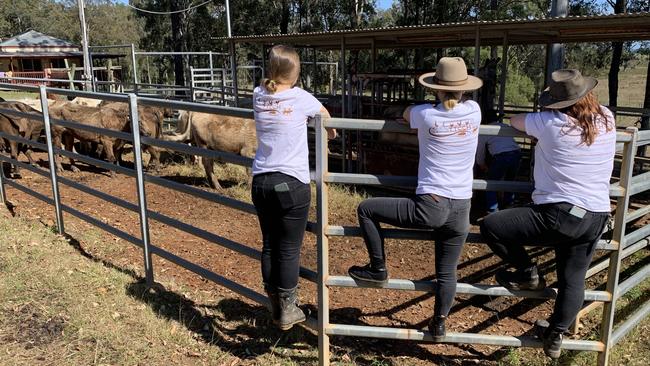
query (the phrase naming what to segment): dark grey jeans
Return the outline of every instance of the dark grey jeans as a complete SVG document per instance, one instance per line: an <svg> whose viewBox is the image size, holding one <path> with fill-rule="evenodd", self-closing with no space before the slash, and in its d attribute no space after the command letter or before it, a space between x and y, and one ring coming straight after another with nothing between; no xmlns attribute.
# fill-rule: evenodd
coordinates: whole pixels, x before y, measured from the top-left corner
<svg viewBox="0 0 650 366"><path fill-rule="evenodd" d="M470 226L469 219L470 199L452 199L425 194L416 196L412 198L373 198L363 201L358 208L358 216L360 225L372 265L376 267L385 267L384 239L380 227L380 222L400 227L422 229L434 229L433 238L435 242L435 267L437 282L434 310L434 315L448 315L454 300L457 279L456 272L457 266Z"/></svg>
<svg viewBox="0 0 650 366"><path fill-rule="evenodd" d="M301 182L295 178L281 173L267 173L254 176L252 184L252 199L256 209L263 237L263 244L261 262L262 276L267 289L294 289L298 283L300 263L300 253L307 222L311 196L310 186Z"/></svg>
<svg viewBox="0 0 650 366"><path fill-rule="evenodd" d="M529 206L503 210L489 215L481 222L481 233L493 251L507 263L518 269L530 268L533 264L524 247L528 245L553 247L556 255L558 283L558 292L553 313L549 321L554 330L565 332L573 322L584 301L584 290L585 276L596 246L608 221L609 213L585 212L582 218L571 214L572 205L568 203L554 203Z"/></svg>

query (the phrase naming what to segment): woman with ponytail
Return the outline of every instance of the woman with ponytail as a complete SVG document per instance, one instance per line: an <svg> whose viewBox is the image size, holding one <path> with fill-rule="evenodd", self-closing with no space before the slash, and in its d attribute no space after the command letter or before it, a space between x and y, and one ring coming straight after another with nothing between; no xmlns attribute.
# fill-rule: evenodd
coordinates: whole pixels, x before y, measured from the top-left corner
<svg viewBox="0 0 650 366"><path fill-rule="evenodd" d="M442 57L436 68L436 72L422 75L418 80L422 85L435 90L440 103L436 105L424 104L407 108L403 115L413 129L417 129L419 145L418 183L415 196L407 198L373 198L363 201L358 208L358 217L362 233L369 255L369 264L362 266L352 266L348 271L349 275L358 282L383 286L389 281L380 222L395 226L434 230L436 286L434 312L428 326L434 341L444 341L445 331L445 320L452 306L456 290L456 268L470 225L469 221L470 201L472 194L473 168L481 117L480 107L476 102L462 99L463 92L475 90L482 86L482 80L468 74L463 58Z"/></svg>
<svg viewBox="0 0 650 366"><path fill-rule="evenodd" d="M295 324L305 320L305 315L297 303L297 291L300 262L300 251L307 222L311 196L307 138L307 119L320 113L324 118L329 118L329 113L314 96L296 86L300 71L300 60L296 51L289 46L277 45L270 50L268 68L268 78L264 79L261 86L254 89L253 101L258 147L253 165L252 199L256 209L263 237L261 264L264 287L270 301L273 321L283 330L288 330ZM334 130L328 130L329 137L334 138L336 134Z"/></svg>
<svg viewBox="0 0 650 366"><path fill-rule="evenodd" d="M510 266L514 267L514 271L501 270L496 273L496 282L511 290L542 290L545 286L544 279L523 247L527 245L546 246L555 249L558 293L550 321L538 321L538 329L546 355L554 359L560 356L563 335L574 320L583 303L585 275L610 213L609 189L615 151L616 134L614 117L608 109L600 105L592 90L598 84L596 79L582 76L578 70L566 69L553 72L549 88L540 95L539 104L546 109L541 112L518 115L511 117L511 126L538 139L535 152L533 205L505 210L488 215L481 223L481 232L491 249Z"/></svg>

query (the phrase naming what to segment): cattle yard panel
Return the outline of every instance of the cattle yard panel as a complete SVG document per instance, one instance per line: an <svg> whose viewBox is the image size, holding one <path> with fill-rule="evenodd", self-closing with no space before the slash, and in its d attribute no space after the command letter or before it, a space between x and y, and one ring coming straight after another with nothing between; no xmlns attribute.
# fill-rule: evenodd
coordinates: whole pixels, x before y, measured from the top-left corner
<svg viewBox="0 0 650 366"><path fill-rule="evenodd" d="M156 255L259 303L267 305L266 296L167 251L148 242L148 219L155 220L259 261L260 251L146 208L145 181L249 213L255 213L254 207L247 203L144 173L142 169L141 143L207 157L217 157L239 165L250 166L251 159L229 154L141 136L137 124L137 105L146 105L247 118L254 117L251 110L142 97L133 94L127 95L83 92L41 87L6 85L13 89L39 91L42 98L48 93L129 103L133 134L97 128L74 122L51 119L45 107L43 114L35 115L6 110L0 112L35 119L43 119L46 127L50 124L96 132L133 142L136 162L135 170L122 167L52 146L52 136L46 128L46 145L0 132L0 137L47 150L50 163L50 172L1 155L0 160L51 179L53 199L4 177L4 171L0 176L0 198L6 203L5 184L54 206L59 232L65 233L61 212L66 212L142 248L144 256L146 280L150 285L153 281L151 255ZM323 122L318 115L309 125L316 128L316 171L313 175L317 190L317 222L308 224L307 231L317 234L318 266L317 271L301 267L301 277L318 285L318 322L310 318L306 324L319 332L319 363L329 365L329 335L335 335L403 339L428 342L433 341L428 332L414 329L363 326L329 323L329 287L360 287L349 276L329 276L328 237L333 236L360 236L359 228L329 225L328 188L329 183L350 184L415 186L415 178L363 174L329 173L325 127L354 130L385 131L399 131L407 128L389 121L344 119L334 118ZM625 235L625 224L649 211L646 206L629 214L626 209L617 211L612 240L601 240L597 248L609 251L610 256L595 263L590 270L591 275L608 268L610 273L605 291L585 290L585 300L605 303L602 335L600 341L564 340L564 349L600 351L599 365L606 365L610 349L650 312L650 304L645 304L617 328L613 329L615 300L649 276L650 266L646 266L620 284L618 280L621 260L646 246L649 240L650 225ZM55 154L69 157L135 178L139 204L128 202L56 174ZM66 185L139 214L141 234L140 238L104 223L59 201L58 184ZM610 187L610 195L617 199L617 207L627 207L630 195L646 190L648 173L632 176L635 147L650 143L650 131L637 133L636 128L617 133L617 142L622 154L621 179ZM540 341L536 338L464 333L449 333L444 342L531 347L541 347ZM510 291L500 286L459 283L457 289L458 294L520 297L549 299L556 297L556 290L549 288L542 291ZM475 180L472 187L476 190L530 192L532 185L528 182L502 182ZM435 290L435 282L391 279L385 288L397 290L431 292ZM384 231L385 237L425 240L431 240L431 232L420 230L389 229ZM512 129L495 126L481 126L480 133L485 135L524 136ZM481 239L476 234L469 237L468 241L476 242ZM43 108L48 104L42 99Z"/></svg>
<svg viewBox="0 0 650 366"><path fill-rule="evenodd" d="M623 251L627 239L634 245L635 240L647 240L650 225L625 236L626 213L631 193L647 189L645 175L632 178L632 174L638 137L636 128L630 128L617 134L617 147L622 147L622 158L621 179L610 187L610 195L616 199L618 209L611 240L600 240L598 248L610 251L609 262L603 269L609 267L609 272L606 291L585 290L585 299L606 303L606 309L602 321L603 330L599 341L563 340L564 349L599 351L599 365L607 365L610 350L621 337L633 327L633 322L646 316L650 311L649 306L645 306L626 321L613 333L615 302L622 294L648 277L650 270L650 265L619 285L618 279ZM319 361L321 365L329 365L329 336L334 335L396 339L405 339L428 342L433 340L429 332L415 329L363 326L329 323L329 287L365 287L347 276L330 276L328 265L328 236L358 236L361 232L355 227L330 226L328 222L327 193L327 186L331 183L347 184L400 185L412 187L415 183L414 177L394 177L365 174L328 173L326 162L321 162L316 178L319 202L317 209L319 268ZM450 343L467 343L525 347L541 347L541 340L531 337L519 337L465 333L448 333L443 342ZM317 122L316 141L321 141L317 148L317 165L326 153L323 142L326 137L325 127L344 129L377 130L400 128L383 121L342 119L334 118L323 123ZM552 298L557 294L553 288L540 291L511 291L499 286L458 283L457 293L496 296L513 296L539 298ZM474 190L519 191L529 191L533 187L527 182L499 182L475 180L473 186ZM389 279L386 289L430 292L435 290L435 281L415 281L400 279ZM397 237L424 240L431 240L430 233L424 230L384 229L385 237ZM480 134L511 136L522 136L512 129L493 126L481 126ZM470 234L468 241L476 242L480 237ZM596 296L602 300L593 300ZM635 249L642 247L638 244Z"/></svg>

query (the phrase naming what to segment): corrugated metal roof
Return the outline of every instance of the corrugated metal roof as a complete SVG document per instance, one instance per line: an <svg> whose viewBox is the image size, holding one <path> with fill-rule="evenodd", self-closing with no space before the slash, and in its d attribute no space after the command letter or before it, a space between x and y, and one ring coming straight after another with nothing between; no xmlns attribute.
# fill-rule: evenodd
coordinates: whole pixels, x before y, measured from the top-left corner
<svg viewBox="0 0 650 366"><path fill-rule="evenodd" d="M71 58L82 57L84 53L77 51L73 52L0 52L0 58ZM125 57L128 55L125 53L113 52L102 52L98 53L92 53L91 55L93 59L99 59L116 58Z"/></svg>
<svg viewBox="0 0 650 366"><path fill-rule="evenodd" d="M54 58L77 57L82 57L82 52L0 52L0 58Z"/></svg>
<svg viewBox="0 0 650 366"><path fill-rule="evenodd" d="M392 27L282 34L257 35L228 37L221 37L216 39L247 43L276 43L281 42L326 48L340 47L341 39L345 39L347 46L353 48L369 48L371 40L377 41L377 47L407 47L437 45L472 45L475 40L477 31L480 32L481 45L500 44L507 33L509 44L545 43L554 42L590 42L620 40L641 40L650 39L650 12L609 15L560 17L536 19L517 19L465 22L411 26L396 26Z"/></svg>
<svg viewBox="0 0 650 366"><path fill-rule="evenodd" d="M32 30L6 40L0 43L0 47L32 47L43 48L48 47L71 48L78 48L78 46L70 42L46 35L42 33Z"/></svg>

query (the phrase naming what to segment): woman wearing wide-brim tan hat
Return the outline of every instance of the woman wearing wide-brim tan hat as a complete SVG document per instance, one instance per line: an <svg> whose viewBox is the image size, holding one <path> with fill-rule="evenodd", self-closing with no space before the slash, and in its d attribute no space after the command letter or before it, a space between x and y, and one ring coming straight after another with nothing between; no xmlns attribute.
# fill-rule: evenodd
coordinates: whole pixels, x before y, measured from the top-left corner
<svg viewBox="0 0 650 366"><path fill-rule="evenodd" d="M464 60L459 57L444 57L440 59L435 72L426 73L420 76L418 80L421 85L435 90L455 92L461 91L472 91L480 88L483 84L481 79L472 75L468 75L466 66Z"/></svg>
<svg viewBox="0 0 650 366"><path fill-rule="evenodd" d="M584 76L576 69L565 69L553 72L549 86L538 99L545 111L518 115L511 118L511 125L538 139L535 152L533 205L500 211L489 215L481 223L481 233L493 251L515 270L501 270L496 273L496 282L511 290L542 290L545 286L545 280L524 249L526 245L548 246L555 248L558 293L553 313L548 320L537 323L545 354L554 359L560 356L563 335L574 320L583 303L585 275L610 213L609 189L615 151L616 139L615 121L611 112L599 104L593 90L597 83L596 79Z"/></svg>
<svg viewBox="0 0 650 366"><path fill-rule="evenodd" d="M414 197L402 198L373 198L363 201L358 208L358 216L363 236L369 255L370 263L364 266L352 266L347 272L356 281L382 286L387 284L388 278L380 223L387 223L395 226L434 230L436 238L435 249L435 271L437 279L434 313L428 327L434 341L445 341L445 320L453 303L456 290L456 271L459 258L470 227L469 220L470 202L472 195L473 167L481 115L480 107L476 102L462 99L462 92L478 89L482 83L477 77L468 76L464 61L460 58L450 58L444 57L438 64L436 73L423 74L419 81L425 86L436 90L441 103L434 105L430 103L408 107L403 118L410 123L411 128L418 130L419 151L418 184Z"/></svg>

